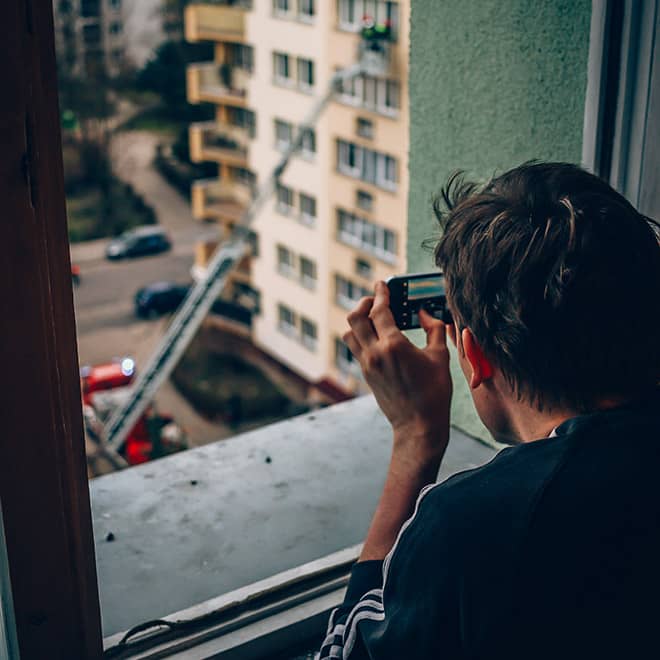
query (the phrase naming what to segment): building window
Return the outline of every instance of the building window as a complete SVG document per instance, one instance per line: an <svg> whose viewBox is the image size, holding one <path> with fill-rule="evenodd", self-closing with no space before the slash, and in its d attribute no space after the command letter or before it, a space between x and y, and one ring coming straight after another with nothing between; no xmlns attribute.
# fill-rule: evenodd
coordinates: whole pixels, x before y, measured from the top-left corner
<svg viewBox="0 0 660 660"><path fill-rule="evenodd" d="M233 43L235 44L227 44L227 62L230 66L237 67L249 72L253 72L254 62L254 52L252 46L245 44Z"/></svg>
<svg viewBox="0 0 660 660"><path fill-rule="evenodd" d="M302 138L301 151L302 155L311 158L315 156L316 150L316 142L315 131L312 129L307 128L302 130L304 130Z"/></svg>
<svg viewBox="0 0 660 660"><path fill-rule="evenodd" d="M120 22L112 22L110 26L109 30L111 34L120 34L122 31L122 23Z"/></svg>
<svg viewBox="0 0 660 660"><path fill-rule="evenodd" d="M115 9L119 9L121 6L121 0L109 0L109 3L111 7Z"/></svg>
<svg viewBox="0 0 660 660"><path fill-rule="evenodd" d="M276 84L290 86L293 82L291 75L290 62L290 58L287 54L275 52L273 55L274 73L274 81Z"/></svg>
<svg viewBox="0 0 660 660"><path fill-rule="evenodd" d="M297 62L298 68L298 87L305 91L310 91L314 85L314 62L311 60L303 58L298 58Z"/></svg>
<svg viewBox="0 0 660 660"><path fill-rule="evenodd" d="M293 213L294 209L294 193L292 189L279 183L276 186L276 207L277 211L285 215L289 215Z"/></svg>
<svg viewBox="0 0 660 660"><path fill-rule="evenodd" d="M367 211L372 211L374 199L372 195L365 191L358 190L356 194L356 206L361 209Z"/></svg>
<svg viewBox="0 0 660 660"><path fill-rule="evenodd" d="M337 239L343 243L364 250L390 264L395 262L397 249L396 235L390 230L384 228L363 218L361 218L342 209L337 210Z"/></svg>
<svg viewBox="0 0 660 660"><path fill-rule="evenodd" d="M256 175L251 170L242 167L230 166L229 169L229 178L234 181L239 182L253 189L256 187Z"/></svg>
<svg viewBox="0 0 660 660"><path fill-rule="evenodd" d="M290 10L290 0L273 0L273 11L274 15L288 17Z"/></svg>
<svg viewBox="0 0 660 660"><path fill-rule="evenodd" d="M303 193L299 193L300 213L300 218L303 223L310 225L314 225L317 216L316 199L315 197Z"/></svg>
<svg viewBox="0 0 660 660"><path fill-rule="evenodd" d="M396 160L391 156L341 140L337 140L338 154L338 171L345 175L371 183L388 190L396 190L397 170Z"/></svg>
<svg viewBox="0 0 660 660"><path fill-rule="evenodd" d="M352 310L361 298L372 295L371 291L349 280L338 274L335 276L335 302L341 307L347 310Z"/></svg>
<svg viewBox="0 0 660 660"><path fill-rule="evenodd" d="M300 257L301 277L301 282L306 288L315 289L317 281L317 270L315 262L305 257Z"/></svg>
<svg viewBox="0 0 660 660"><path fill-rule="evenodd" d="M314 0L298 0L298 16L300 20L311 22L314 18L315 14L315 4Z"/></svg>
<svg viewBox="0 0 660 660"><path fill-rule="evenodd" d="M282 245L277 245L277 269L279 273L287 277L296 277L295 257L292 251Z"/></svg>
<svg viewBox="0 0 660 660"><path fill-rule="evenodd" d="M228 123L234 126L244 128L247 130L250 137L254 138L256 134L256 116L253 111L245 108L231 106L227 106Z"/></svg>
<svg viewBox="0 0 660 660"><path fill-rule="evenodd" d="M303 345L307 348L313 351L316 350L317 344L317 327L315 323L303 317L301 319L301 340Z"/></svg>
<svg viewBox="0 0 660 660"><path fill-rule="evenodd" d="M356 32L361 29L364 18L368 17L380 25L389 22L392 32L392 39L396 39L399 19L398 6L397 2L382 0L338 0L338 28L341 30Z"/></svg>
<svg viewBox="0 0 660 660"><path fill-rule="evenodd" d="M358 116L356 126L356 134L363 138L369 139L373 139L374 135L374 126L373 122L367 119Z"/></svg>
<svg viewBox="0 0 660 660"><path fill-rule="evenodd" d="M397 80L381 78L366 75L362 75L341 83L339 95L340 100L348 104L368 109L383 114L391 116L396 115L400 107L400 86Z"/></svg>
<svg viewBox="0 0 660 660"><path fill-rule="evenodd" d="M368 261L358 258L355 262L355 270L356 274L363 278L367 279L371 279L372 275L372 269L371 265Z"/></svg>
<svg viewBox="0 0 660 660"><path fill-rule="evenodd" d="M275 147L280 151L285 151L291 145L293 138L293 127L291 123L282 120L276 119L274 124L275 128Z"/></svg>
<svg viewBox="0 0 660 660"><path fill-rule="evenodd" d="M295 312L286 306L279 303L278 308L278 329L287 336L295 338L297 335L297 320Z"/></svg>
<svg viewBox="0 0 660 660"><path fill-rule="evenodd" d="M359 363L344 342L337 338L335 340L335 364L340 372L357 378L362 378L362 373Z"/></svg>

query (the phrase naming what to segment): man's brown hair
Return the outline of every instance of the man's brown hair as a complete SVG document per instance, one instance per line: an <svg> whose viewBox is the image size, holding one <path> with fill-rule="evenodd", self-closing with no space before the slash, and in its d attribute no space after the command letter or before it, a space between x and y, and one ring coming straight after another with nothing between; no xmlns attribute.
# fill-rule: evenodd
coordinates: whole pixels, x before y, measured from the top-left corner
<svg viewBox="0 0 660 660"><path fill-rule="evenodd" d="M457 326L470 328L486 355L499 367L518 397L543 408L565 407L578 411L591 411L600 400L611 397L633 397L657 386L660 376L660 248L657 223L643 216L622 196L601 179L569 163L526 163L497 177L482 187L466 181L461 172L453 175L433 206L444 233L435 247L435 262L445 273L450 304Z"/></svg>

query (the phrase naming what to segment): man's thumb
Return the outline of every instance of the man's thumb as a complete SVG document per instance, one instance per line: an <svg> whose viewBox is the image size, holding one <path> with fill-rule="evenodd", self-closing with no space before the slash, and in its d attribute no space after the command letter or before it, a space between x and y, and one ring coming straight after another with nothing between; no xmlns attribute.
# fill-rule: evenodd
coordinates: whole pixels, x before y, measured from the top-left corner
<svg viewBox="0 0 660 660"><path fill-rule="evenodd" d="M435 318L424 309L420 309L419 314L420 323L422 328L425 332L427 337L427 346L433 346L446 345L446 325L440 320Z"/></svg>

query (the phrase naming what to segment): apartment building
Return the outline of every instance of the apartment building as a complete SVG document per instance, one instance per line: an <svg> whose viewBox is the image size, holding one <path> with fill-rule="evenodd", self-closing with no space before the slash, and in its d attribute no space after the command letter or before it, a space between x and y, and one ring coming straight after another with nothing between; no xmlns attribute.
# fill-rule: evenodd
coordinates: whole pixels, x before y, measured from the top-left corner
<svg viewBox="0 0 660 660"><path fill-rule="evenodd" d="M122 71L125 63L125 50L122 0L53 0L56 45L60 66L67 74L92 78L115 77Z"/></svg>
<svg viewBox="0 0 660 660"><path fill-rule="evenodd" d="M188 72L188 96L191 103L207 102L216 105L216 121L191 126L191 158L218 162L218 179L196 182L193 188L193 217L216 222L226 236L249 203L259 182L264 182L319 98L326 93L333 72L356 63L364 16L390 26L389 66L385 76L360 76L346 83L304 137L302 148L281 177L274 194L252 224L254 255L245 261L225 295L234 300L250 298L256 307L251 330L254 343L312 383L352 393L364 389L356 363L340 338L346 328L346 313L361 296L372 290L374 280L405 271L408 127L407 76L409 0L398 2L378 0L257 0L191 5L186 10L186 38L192 41L209 40L215 43L215 61L191 66ZM202 268L211 248L201 246L196 267Z"/></svg>

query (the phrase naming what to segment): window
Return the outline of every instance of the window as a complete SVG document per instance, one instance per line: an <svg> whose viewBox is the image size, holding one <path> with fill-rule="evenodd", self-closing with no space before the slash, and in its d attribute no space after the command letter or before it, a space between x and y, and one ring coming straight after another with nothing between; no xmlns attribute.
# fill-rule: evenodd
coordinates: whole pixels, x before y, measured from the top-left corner
<svg viewBox="0 0 660 660"><path fill-rule="evenodd" d="M302 222L309 225L313 225L315 222L317 213L316 208L316 201L315 197L303 193L299 193L300 211L300 218Z"/></svg>
<svg viewBox="0 0 660 660"><path fill-rule="evenodd" d="M228 121L231 125L244 128L248 131L250 137L254 139L256 132L256 116L253 111L245 108L231 106L227 106L227 111Z"/></svg>
<svg viewBox="0 0 660 660"><path fill-rule="evenodd" d="M389 263L393 263L396 259L397 244L394 232L339 208L337 214L337 239L343 243L366 251Z"/></svg>
<svg viewBox="0 0 660 660"><path fill-rule="evenodd" d="M252 72L254 64L254 55L252 46L245 44L233 43L235 44L227 44L227 62L230 66L237 67L249 72Z"/></svg>
<svg viewBox="0 0 660 660"><path fill-rule="evenodd" d="M302 155L309 158L314 156L316 152L316 146L315 131L312 129L306 128L308 129L303 129L304 131L302 138L301 151Z"/></svg>
<svg viewBox="0 0 660 660"><path fill-rule="evenodd" d="M290 215L294 210L294 193L292 189L288 187L278 183L276 187L276 207L277 211L285 215Z"/></svg>
<svg viewBox="0 0 660 660"><path fill-rule="evenodd" d="M392 38L395 39L398 27L398 2L379 0L338 0L338 28L341 30L356 32L361 29L364 17L369 17L379 24L381 24L389 21L392 31Z"/></svg>
<svg viewBox="0 0 660 660"><path fill-rule="evenodd" d="M362 376L360 365L344 342L340 338L335 338L335 364L340 372L354 377L361 378Z"/></svg>
<svg viewBox="0 0 660 660"><path fill-rule="evenodd" d="M314 62L311 60L303 58L298 58L298 87L308 92L314 85Z"/></svg>
<svg viewBox="0 0 660 660"><path fill-rule="evenodd" d="M293 139L293 127L291 123L277 119L275 121L275 148L281 151L285 151L290 146Z"/></svg>
<svg viewBox="0 0 660 660"><path fill-rule="evenodd" d="M338 274L335 276L335 302L341 307L347 310L352 310L361 298L372 295L371 291L349 280Z"/></svg>
<svg viewBox="0 0 660 660"><path fill-rule="evenodd" d="M246 240L250 247L250 252L251 256L255 257L259 257L259 239L258 234L252 230L248 230Z"/></svg>
<svg viewBox="0 0 660 660"><path fill-rule="evenodd" d="M290 11L290 0L273 0L273 11L274 15L278 16L282 15L286 17Z"/></svg>
<svg viewBox="0 0 660 660"><path fill-rule="evenodd" d="M301 282L306 288L315 289L317 280L317 270L315 262L305 257L300 257L301 275Z"/></svg>
<svg viewBox="0 0 660 660"><path fill-rule="evenodd" d="M395 159L388 155L341 140L337 140L338 154L338 171L353 178L357 178L389 190L395 190L397 178L397 164Z"/></svg>
<svg viewBox="0 0 660 660"><path fill-rule="evenodd" d="M339 99L348 104L366 108L375 112L391 116L396 115L400 107L400 87L398 81L384 78L378 78L367 75L362 75L341 83Z"/></svg>
<svg viewBox="0 0 660 660"><path fill-rule="evenodd" d="M366 279L371 279L372 275L372 269L371 265L368 261L358 258L355 262L355 271L357 275Z"/></svg>
<svg viewBox="0 0 660 660"><path fill-rule="evenodd" d="M314 18L315 14L315 4L314 0L298 0L298 16L300 20L312 22Z"/></svg>
<svg viewBox="0 0 660 660"><path fill-rule="evenodd" d="M358 190L356 194L356 206L363 210L368 211L373 211L373 196L366 191Z"/></svg>
<svg viewBox="0 0 660 660"><path fill-rule="evenodd" d="M274 81L276 84L288 86L292 84L289 55L282 53L275 52L273 55L274 73L273 71Z"/></svg>
<svg viewBox="0 0 660 660"><path fill-rule="evenodd" d="M292 251L282 245L277 245L277 269L279 273L288 277L296 277L295 257Z"/></svg>
<svg viewBox="0 0 660 660"><path fill-rule="evenodd" d="M371 139L374 137L374 127L373 122L369 120L364 118L358 117L356 125L356 134L361 137Z"/></svg>
<svg viewBox="0 0 660 660"><path fill-rule="evenodd" d="M256 175L250 170L244 167L230 166L229 168L229 179L241 183L253 189L256 185Z"/></svg>
<svg viewBox="0 0 660 660"><path fill-rule="evenodd" d="M280 304L278 306L278 329L284 334L290 337L296 337L297 333L297 319L294 311L284 305Z"/></svg>
<svg viewBox="0 0 660 660"><path fill-rule="evenodd" d="M122 31L122 23L120 22L112 22L110 26L110 30L109 30L111 34L120 34Z"/></svg>
<svg viewBox="0 0 660 660"><path fill-rule="evenodd" d="M316 350L317 344L317 327L315 323L303 317L301 320L301 340L303 345L310 350Z"/></svg>

